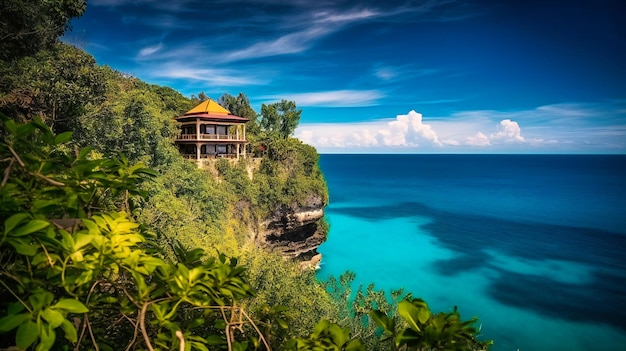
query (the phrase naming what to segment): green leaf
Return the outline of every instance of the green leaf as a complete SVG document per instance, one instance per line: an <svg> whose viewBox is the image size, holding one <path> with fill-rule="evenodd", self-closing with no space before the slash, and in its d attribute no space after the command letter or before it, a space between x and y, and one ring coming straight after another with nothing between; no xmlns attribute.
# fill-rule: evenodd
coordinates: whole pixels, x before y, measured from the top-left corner
<svg viewBox="0 0 626 351"><path fill-rule="evenodd" d="M56 328L60 326L65 319L63 315L59 312L55 310L52 308L47 308L42 311L41 315L43 319L47 321L52 327L52 328Z"/></svg>
<svg viewBox="0 0 626 351"><path fill-rule="evenodd" d="M411 329L403 329L396 337L396 346L400 346L406 344L410 346L418 346L422 340L422 335L415 331Z"/></svg>
<svg viewBox="0 0 626 351"><path fill-rule="evenodd" d="M29 239L25 238L7 238L7 243L14 247L14 248L19 254L27 256L32 256L36 255L38 247L31 244Z"/></svg>
<svg viewBox="0 0 626 351"><path fill-rule="evenodd" d="M280 318L277 318L276 320L280 327L284 329L288 329L288 323L284 320Z"/></svg>
<svg viewBox="0 0 626 351"><path fill-rule="evenodd" d="M420 322L420 323L425 324L428 320L430 318L431 314L428 308L421 308L419 309L418 318Z"/></svg>
<svg viewBox="0 0 626 351"><path fill-rule="evenodd" d="M4 225L5 223L5 228L4 233L5 235L12 230L25 219L30 217L29 216L29 215L25 213L18 213L14 215L5 220Z"/></svg>
<svg viewBox="0 0 626 351"><path fill-rule="evenodd" d="M10 234L10 236L15 237L24 236L43 229L51 225L48 221L40 220L31 220L26 224L19 227L13 230Z"/></svg>
<svg viewBox="0 0 626 351"><path fill-rule="evenodd" d="M62 144L68 142L71 138L73 133L68 131L57 135L54 140L54 144L59 145L57 144Z"/></svg>
<svg viewBox="0 0 626 351"><path fill-rule="evenodd" d="M226 339L223 337L219 335L210 335L206 338L207 344L208 345L226 345L227 343Z"/></svg>
<svg viewBox="0 0 626 351"><path fill-rule="evenodd" d="M94 149L90 147L86 147L82 149L81 149L78 156L78 159L83 159Z"/></svg>
<svg viewBox="0 0 626 351"><path fill-rule="evenodd" d="M364 346L361 342L360 340L353 340L348 343L348 345L343 349L346 351L365 351L365 347Z"/></svg>
<svg viewBox="0 0 626 351"><path fill-rule="evenodd" d="M77 332L73 324L67 320L65 319L64 319L60 326L63 331L64 331L66 339L67 339L74 344L77 340Z"/></svg>
<svg viewBox="0 0 626 351"><path fill-rule="evenodd" d="M13 302L15 303L11 303L8 305L7 314L10 315L14 315L24 310L26 308L22 304L18 302Z"/></svg>
<svg viewBox="0 0 626 351"><path fill-rule="evenodd" d="M0 319L0 332L6 332L11 330L17 327L17 326L30 319L30 313L22 313L24 314L13 315L9 315L4 317Z"/></svg>
<svg viewBox="0 0 626 351"><path fill-rule="evenodd" d="M410 327L416 331L421 331L421 330L418 324L420 311L415 305L410 302L405 300L398 303L398 314L408 323Z"/></svg>
<svg viewBox="0 0 626 351"><path fill-rule="evenodd" d="M389 334L394 334L395 330L395 325L394 321L381 311L377 310L374 310L369 313L369 316L381 327L382 327L385 332Z"/></svg>
<svg viewBox="0 0 626 351"><path fill-rule="evenodd" d="M17 331L16 336L16 346L21 349L25 349L29 347L38 337L38 329L37 324L32 321L33 320L29 320L21 324Z"/></svg>
<svg viewBox="0 0 626 351"><path fill-rule="evenodd" d="M53 346L56 338L56 334L51 325L46 325L45 322L40 331L40 343L36 346L36 351L46 351L50 350Z"/></svg>
<svg viewBox="0 0 626 351"><path fill-rule="evenodd" d="M85 313L89 311L87 307L81 302L73 299L60 299L55 305L51 307L57 309L62 309L68 312L73 313Z"/></svg>

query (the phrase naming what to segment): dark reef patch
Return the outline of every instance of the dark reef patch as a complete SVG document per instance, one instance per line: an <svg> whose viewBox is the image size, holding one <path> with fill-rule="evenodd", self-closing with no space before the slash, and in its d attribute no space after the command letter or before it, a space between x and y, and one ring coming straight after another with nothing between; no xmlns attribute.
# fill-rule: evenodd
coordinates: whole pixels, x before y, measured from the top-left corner
<svg viewBox="0 0 626 351"><path fill-rule="evenodd" d="M478 215L457 214L439 210L419 203L405 202L390 206L372 207L352 207L334 208L329 211L372 221L416 216L429 218L430 222L420 227L439 241L442 246L456 253L455 257L436 261L432 267L440 274L450 276L477 269L486 268L495 270L498 274L494 274L488 287L488 294L499 302L519 308L533 311L542 315L575 321L608 323L626 331L626 235L590 228L548 224L529 221L517 221ZM544 276L509 271L497 266L488 251L523 259L536 261L553 260L569 261L576 256L576 263L582 263L591 267L591 281L579 284L567 283Z"/></svg>

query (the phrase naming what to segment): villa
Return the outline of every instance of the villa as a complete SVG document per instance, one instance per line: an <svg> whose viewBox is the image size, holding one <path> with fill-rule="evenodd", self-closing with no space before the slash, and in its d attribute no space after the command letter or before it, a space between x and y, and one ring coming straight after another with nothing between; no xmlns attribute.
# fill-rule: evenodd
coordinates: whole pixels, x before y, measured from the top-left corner
<svg viewBox="0 0 626 351"><path fill-rule="evenodd" d="M204 101L183 115L174 119L180 124L181 132L175 142L184 157L194 159L199 162L203 159L223 157L239 159L246 156L246 123L249 119L233 115L215 101L209 99Z"/></svg>

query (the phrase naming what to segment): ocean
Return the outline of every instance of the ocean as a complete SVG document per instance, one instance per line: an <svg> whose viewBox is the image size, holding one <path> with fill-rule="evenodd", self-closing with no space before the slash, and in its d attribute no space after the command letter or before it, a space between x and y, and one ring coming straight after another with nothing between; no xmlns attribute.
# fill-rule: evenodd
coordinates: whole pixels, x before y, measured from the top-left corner
<svg viewBox="0 0 626 351"><path fill-rule="evenodd" d="M433 311L451 311L456 304L464 320L477 316L482 339L494 339L494 351L626 350L626 155L346 155L323 154L319 160L329 188L330 204L326 210L326 218L331 227L327 241L319 249L324 258L317 277L322 280L339 275L348 270L356 273L355 285L374 283L377 288L387 290L401 288L425 299Z"/></svg>

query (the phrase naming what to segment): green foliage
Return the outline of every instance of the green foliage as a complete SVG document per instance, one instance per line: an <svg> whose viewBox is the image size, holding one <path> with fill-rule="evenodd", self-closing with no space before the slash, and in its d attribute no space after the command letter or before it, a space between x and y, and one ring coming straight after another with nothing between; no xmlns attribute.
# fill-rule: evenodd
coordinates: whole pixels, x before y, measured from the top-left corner
<svg viewBox="0 0 626 351"><path fill-rule="evenodd" d="M290 340L286 345L285 350L292 351L306 351L310 350L329 351L364 351L366 350L360 340L352 340L348 329L342 327L327 320L323 320L318 323L313 332L308 338L298 338Z"/></svg>
<svg viewBox="0 0 626 351"><path fill-rule="evenodd" d="M33 56L25 57L13 62L7 63L0 62L0 72L3 77L3 81L0 85L0 111L13 116L19 117L23 122L38 117L57 132L73 131L78 129L78 117L83 114L86 105L100 102L103 98L105 86L101 72L95 65L95 59L85 52L70 45L59 43L46 50L40 51Z"/></svg>
<svg viewBox="0 0 626 351"><path fill-rule="evenodd" d="M275 137L285 139L292 135L299 123L302 110L297 110L295 102L285 100L267 105L262 104L261 111L261 119L259 122L260 129L267 134L270 139Z"/></svg>
<svg viewBox="0 0 626 351"><path fill-rule="evenodd" d="M184 105L183 101L179 101L180 96L167 89L160 89L146 84L133 77L129 77L105 67L100 67L100 71L105 78L106 86L105 97L101 103L88 105L85 113L79 118L77 134L77 143L81 146L90 146L102 153L109 154L125 153L131 162L141 161L157 169L165 167L180 158L178 152L172 144L172 140L178 132L173 118Z"/></svg>
<svg viewBox="0 0 626 351"><path fill-rule="evenodd" d="M327 187L318 164L318 154L314 148L301 142L297 139L290 138L277 141L266 157L262 159L259 172L254 176L253 187L258 193L258 205L261 210L272 211L282 206L287 207L295 207L316 204L321 207L328 203L328 196Z"/></svg>
<svg viewBox="0 0 626 351"><path fill-rule="evenodd" d="M5 165L5 173L0 190L3 199L18 198L12 203L2 203L2 215L0 247L0 312L0 333L12 333L12 338L4 338L5 342L13 341L21 350L35 344L37 350L59 349L63 345L75 344L77 348L92 343L104 348L117 349L155 345L170 350L186 340L191 349L206 350L207 339L198 335L206 335L225 344L234 343L237 337L234 332L244 316L251 322L245 311L235 305L236 301L254 295L245 277L245 269L238 265L236 259L227 260L223 254L217 259L202 259L202 251L196 250L181 255L177 263L155 256L145 232L124 213L107 211L97 215L90 215L91 209L106 209L104 197L93 197L95 187L98 191L108 185L122 193L133 191L141 178L153 174L140 166L132 166L123 161L99 160L97 165L111 164L125 166L114 168L86 168L88 149L81 150L77 157L65 154L57 148L71 136L63 134L56 136L39 121L21 124L3 117L2 130L6 137L0 145L0 158ZM60 201L45 206L35 205L41 201L50 202L59 188L63 193ZM230 326L222 330L206 326L223 323ZM84 338L84 330L89 330L91 342ZM126 321L109 326L111 320ZM225 318L224 311L230 311L231 318ZM57 334L65 336L66 341L57 338ZM71 220L71 225L64 224L63 220ZM95 175L84 170L91 169Z"/></svg>
<svg viewBox="0 0 626 351"><path fill-rule="evenodd" d="M394 342L395 347L410 350L447 350L454 351L487 350L492 341L477 341L476 334L480 331L472 325L476 323L477 318L466 321L462 321L455 305L453 312L432 314L424 300L410 297L399 302L397 308L397 313L408 327L400 327L396 321L380 310L374 310L370 312L370 316L383 330L382 341L390 340Z"/></svg>
<svg viewBox="0 0 626 351"><path fill-rule="evenodd" d="M9 61L24 56L31 55L42 49L46 49L52 46L65 31L68 27L70 19L78 17L86 10L86 0L32 0L28 1L16 0L3 0L0 4L0 49L0 61Z"/></svg>
<svg viewBox="0 0 626 351"><path fill-rule="evenodd" d="M264 332L273 348L280 349L287 339L308 334L320 320L325 319L337 320L339 307L330 295L326 294L322 285L316 280L315 273L310 271L303 272L298 263L285 260L282 256L253 248L246 248L241 257L241 261L248 269L249 282L256 292L255 297L245 302L254 314L259 326ZM268 306L279 307L279 312L273 314L268 311ZM282 328L280 319L285 322L290 328Z"/></svg>

